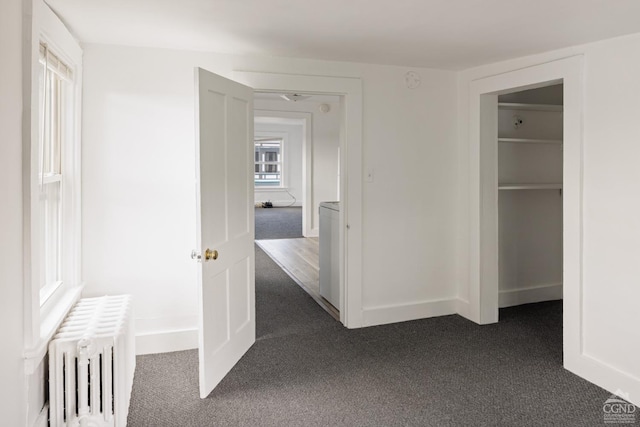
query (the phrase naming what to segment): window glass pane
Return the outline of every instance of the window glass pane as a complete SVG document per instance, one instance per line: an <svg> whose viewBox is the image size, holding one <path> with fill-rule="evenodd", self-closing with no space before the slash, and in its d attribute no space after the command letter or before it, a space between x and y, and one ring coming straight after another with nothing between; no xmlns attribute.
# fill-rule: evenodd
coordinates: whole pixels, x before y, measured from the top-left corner
<svg viewBox="0 0 640 427"><path fill-rule="evenodd" d="M43 166L42 173L46 175L52 173L51 167L52 147L52 143L57 125L56 121L56 112L54 108L57 103L53 96L55 92L53 88L55 80L53 73L48 72L44 90L45 98L44 97L45 106L44 131L43 143L42 158Z"/></svg>
<svg viewBox="0 0 640 427"><path fill-rule="evenodd" d="M43 276L41 280L41 288L48 284L62 280L61 269L61 236L62 232L61 209L61 181L44 184L40 202L42 215L41 228L43 248Z"/></svg>
<svg viewBox="0 0 640 427"><path fill-rule="evenodd" d="M64 129L64 124L66 119L65 114L64 86L67 84L56 75L54 75L53 96L52 100L54 104L53 109L54 113L52 123L54 130L51 143L51 158L50 171L57 174L61 173L61 151Z"/></svg>
<svg viewBox="0 0 640 427"><path fill-rule="evenodd" d="M255 141L255 173L254 178L256 187L282 187L282 139L274 139L272 140Z"/></svg>
<svg viewBox="0 0 640 427"><path fill-rule="evenodd" d="M65 98L65 92L68 87L69 83L51 70L46 71L43 63L40 67L39 109L40 121L39 136L39 176L40 192L39 196L40 232L39 248L41 259L40 288L50 288L54 284L62 281L62 180L62 153L67 112L70 106Z"/></svg>
<svg viewBox="0 0 640 427"><path fill-rule="evenodd" d="M64 110L65 112L64 86L66 83L53 73L49 72L44 85L41 89L43 97L41 111L42 111L41 134L41 170L44 175L61 173L61 147L64 129L63 126L65 118Z"/></svg>

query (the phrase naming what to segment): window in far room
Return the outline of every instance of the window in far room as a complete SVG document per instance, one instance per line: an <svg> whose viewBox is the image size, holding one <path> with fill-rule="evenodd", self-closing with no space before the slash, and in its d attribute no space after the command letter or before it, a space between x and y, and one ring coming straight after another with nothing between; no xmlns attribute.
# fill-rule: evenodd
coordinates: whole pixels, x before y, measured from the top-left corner
<svg viewBox="0 0 640 427"><path fill-rule="evenodd" d="M283 138L258 138L254 140L255 148L255 157L254 180L256 188L282 188L284 180L283 171Z"/></svg>

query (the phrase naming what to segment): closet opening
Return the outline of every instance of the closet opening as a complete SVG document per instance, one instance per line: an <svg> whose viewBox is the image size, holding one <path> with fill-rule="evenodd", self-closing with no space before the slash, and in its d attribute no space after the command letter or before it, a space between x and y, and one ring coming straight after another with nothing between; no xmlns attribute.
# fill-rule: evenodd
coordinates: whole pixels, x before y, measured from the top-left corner
<svg viewBox="0 0 640 427"><path fill-rule="evenodd" d="M498 308L503 308L563 299L563 84L554 83L547 86L499 94L497 101L497 166L498 290ZM549 303L542 310L556 315L562 325L562 304Z"/></svg>

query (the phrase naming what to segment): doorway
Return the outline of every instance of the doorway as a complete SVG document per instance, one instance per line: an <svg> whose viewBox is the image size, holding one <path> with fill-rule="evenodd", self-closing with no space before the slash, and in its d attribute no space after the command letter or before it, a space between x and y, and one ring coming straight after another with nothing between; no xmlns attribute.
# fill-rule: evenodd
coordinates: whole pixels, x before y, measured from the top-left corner
<svg viewBox="0 0 640 427"><path fill-rule="evenodd" d="M340 197L342 204L339 215L340 239L339 245L340 251L339 261L340 265L340 287L342 294L339 310L341 323L350 328L357 328L363 326L362 293L362 199L362 125L362 81L358 78L283 74L242 71L233 72L233 79L253 88L255 92L321 94L326 94L340 97L340 159Z"/></svg>
<svg viewBox="0 0 640 427"><path fill-rule="evenodd" d="M588 362L583 354L581 302L582 296L582 174L583 156L582 151L583 73L582 57L574 56L476 80L469 85L469 133L470 185L469 189L470 205L470 273L469 302L466 317L480 324L494 323L498 321L499 289L498 176L498 152L497 133L498 97L505 94L559 84L563 85L562 144L562 265L563 327L563 364L565 368L579 374Z"/></svg>
<svg viewBox="0 0 640 427"><path fill-rule="evenodd" d="M320 246L327 247L327 238L320 235L323 202L340 202L340 170L341 100L339 95L321 94L256 92L254 96L255 174L255 205L256 243L304 290L328 313L339 321L339 271L334 274L334 295L327 295L326 286L320 287L320 281L325 285L329 277L327 264L321 271L320 252ZM336 243L334 256L337 261L339 248Z"/></svg>
<svg viewBox="0 0 640 427"><path fill-rule="evenodd" d="M498 286L498 304L500 308L532 303L562 299L562 207L563 87L561 83L548 86L498 95L497 151L498 155Z"/></svg>
<svg viewBox="0 0 640 427"><path fill-rule="evenodd" d="M338 215L339 237L338 253L340 292L345 295L340 302L340 321L348 327L358 327L362 325L361 265L362 206L360 197L347 198L348 194L361 195L362 109L361 81L357 79L332 78L248 73L238 73L249 77L241 83L196 67L195 79L196 95L196 237L198 250L192 251L192 258L202 263L198 273L199 311L199 362L200 394L203 398L212 390L255 341L255 291L254 204L255 172L253 122L254 92L289 91L292 84L311 94L326 93L339 95L341 103L340 152L345 154L345 162L340 163L340 173L350 185L341 180L340 189L344 206ZM347 172L356 172L353 179L347 181ZM349 158L346 148L355 155ZM359 267L353 272L351 266Z"/></svg>

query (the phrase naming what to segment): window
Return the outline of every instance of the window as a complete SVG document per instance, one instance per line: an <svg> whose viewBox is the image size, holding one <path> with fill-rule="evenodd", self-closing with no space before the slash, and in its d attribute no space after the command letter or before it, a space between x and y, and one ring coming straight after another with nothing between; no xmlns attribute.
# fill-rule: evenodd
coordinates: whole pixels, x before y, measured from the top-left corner
<svg viewBox="0 0 640 427"><path fill-rule="evenodd" d="M283 187L283 138L265 138L255 140L255 176L254 174L255 187L262 188L270 188L274 187L279 188Z"/></svg>
<svg viewBox="0 0 640 427"><path fill-rule="evenodd" d="M24 168L25 185L24 196L28 201L24 216L25 256L28 264L24 284L24 344L25 372L30 375L37 371L47 353L47 344L70 309L80 296L83 288L81 273L81 165L80 144L81 128L82 48L44 1L33 1L30 53L24 57L28 60L29 78L24 87L28 94L24 99L30 126L24 134L25 163Z"/></svg>
<svg viewBox="0 0 640 427"><path fill-rule="evenodd" d="M39 85L38 89L39 109L38 158L39 220L39 242L41 265L39 281L41 306L62 285L63 275L62 259L63 255L63 194L65 174L63 156L71 131L68 125L72 110L70 91L73 76L70 68L47 48L47 44L41 43L39 59Z"/></svg>

